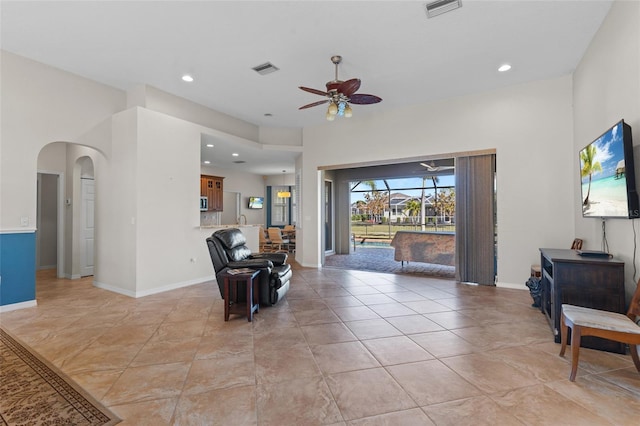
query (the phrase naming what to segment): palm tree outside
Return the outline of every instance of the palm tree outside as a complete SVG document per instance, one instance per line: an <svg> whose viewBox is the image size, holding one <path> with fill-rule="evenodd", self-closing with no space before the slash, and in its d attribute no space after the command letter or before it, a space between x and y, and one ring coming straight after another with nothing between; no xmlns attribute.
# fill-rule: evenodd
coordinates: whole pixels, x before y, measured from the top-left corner
<svg viewBox="0 0 640 426"><path fill-rule="evenodd" d="M412 199L406 202L405 212L406 215L412 218L412 223L415 224L415 219L421 211L422 210L422 206L424 206L424 202L422 203L416 199Z"/></svg>

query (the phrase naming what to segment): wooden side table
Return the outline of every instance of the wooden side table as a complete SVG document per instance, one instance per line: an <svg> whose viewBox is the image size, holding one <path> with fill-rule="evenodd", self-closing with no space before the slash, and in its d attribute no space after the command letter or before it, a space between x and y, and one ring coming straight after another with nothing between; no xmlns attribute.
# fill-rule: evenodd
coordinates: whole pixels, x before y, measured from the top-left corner
<svg viewBox="0 0 640 426"><path fill-rule="evenodd" d="M257 278L260 272L259 270L250 270L237 273L227 271L223 273L224 301L225 305L224 310L224 320L228 322L230 313L243 315L246 314L248 321L251 322L254 312L259 312L259 305L258 282ZM242 307L236 303L238 292L238 283L246 282L246 307ZM232 301L231 293L235 301Z"/></svg>

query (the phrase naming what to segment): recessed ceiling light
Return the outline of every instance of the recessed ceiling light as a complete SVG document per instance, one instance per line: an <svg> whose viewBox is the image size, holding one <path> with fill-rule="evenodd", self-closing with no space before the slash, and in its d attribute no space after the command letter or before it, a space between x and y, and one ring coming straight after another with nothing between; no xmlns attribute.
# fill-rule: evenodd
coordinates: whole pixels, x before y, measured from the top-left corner
<svg viewBox="0 0 640 426"><path fill-rule="evenodd" d="M194 78L190 75L186 74L182 76L182 80L186 82L193 82L194 80Z"/></svg>
<svg viewBox="0 0 640 426"><path fill-rule="evenodd" d="M236 157L240 155L237 153L232 153L232 156Z"/></svg>
<svg viewBox="0 0 640 426"><path fill-rule="evenodd" d="M214 147L214 145L212 144L207 144L206 146L210 148Z"/></svg>
<svg viewBox="0 0 640 426"><path fill-rule="evenodd" d="M271 113L265 113L264 116L267 117L271 117L274 115Z"/></svg>
<svg viewBox="0 0 640 426"><path fill-rule="evenodd" d="M210 161L206 160L205 159L204 164L210 164Z"/></svg>
<svg viewBox="0 0 640 426"><path fill-rule="evenodd" d="M507 64L502 64L498 69L499 72L503 72L507 71L511 69L511 65Z"/></svg>

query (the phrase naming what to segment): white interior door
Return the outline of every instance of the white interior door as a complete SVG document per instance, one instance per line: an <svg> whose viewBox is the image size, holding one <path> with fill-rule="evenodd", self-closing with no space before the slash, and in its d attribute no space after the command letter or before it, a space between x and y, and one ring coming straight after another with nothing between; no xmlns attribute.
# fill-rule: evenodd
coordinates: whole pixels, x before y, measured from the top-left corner
<svg viewBox="0 0 640 426"><path fill-rule="evenodd" d="M95 197L95 187L93 179L81 178L81 189L82 193L81 200L81 276L90 276L94 274L94 219Z"/></svg>

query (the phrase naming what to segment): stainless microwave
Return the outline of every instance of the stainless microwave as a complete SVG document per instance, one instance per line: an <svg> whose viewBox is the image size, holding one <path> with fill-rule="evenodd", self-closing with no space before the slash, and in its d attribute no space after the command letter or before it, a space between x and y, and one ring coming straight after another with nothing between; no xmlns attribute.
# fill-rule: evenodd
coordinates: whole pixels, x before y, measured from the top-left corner
<svg viewBox="0 0 640 426"><path fill-rule="evenodd" d="M201 196L200 199L200 211L207 211L208 209L208 197L206 196Z"/></svg>

